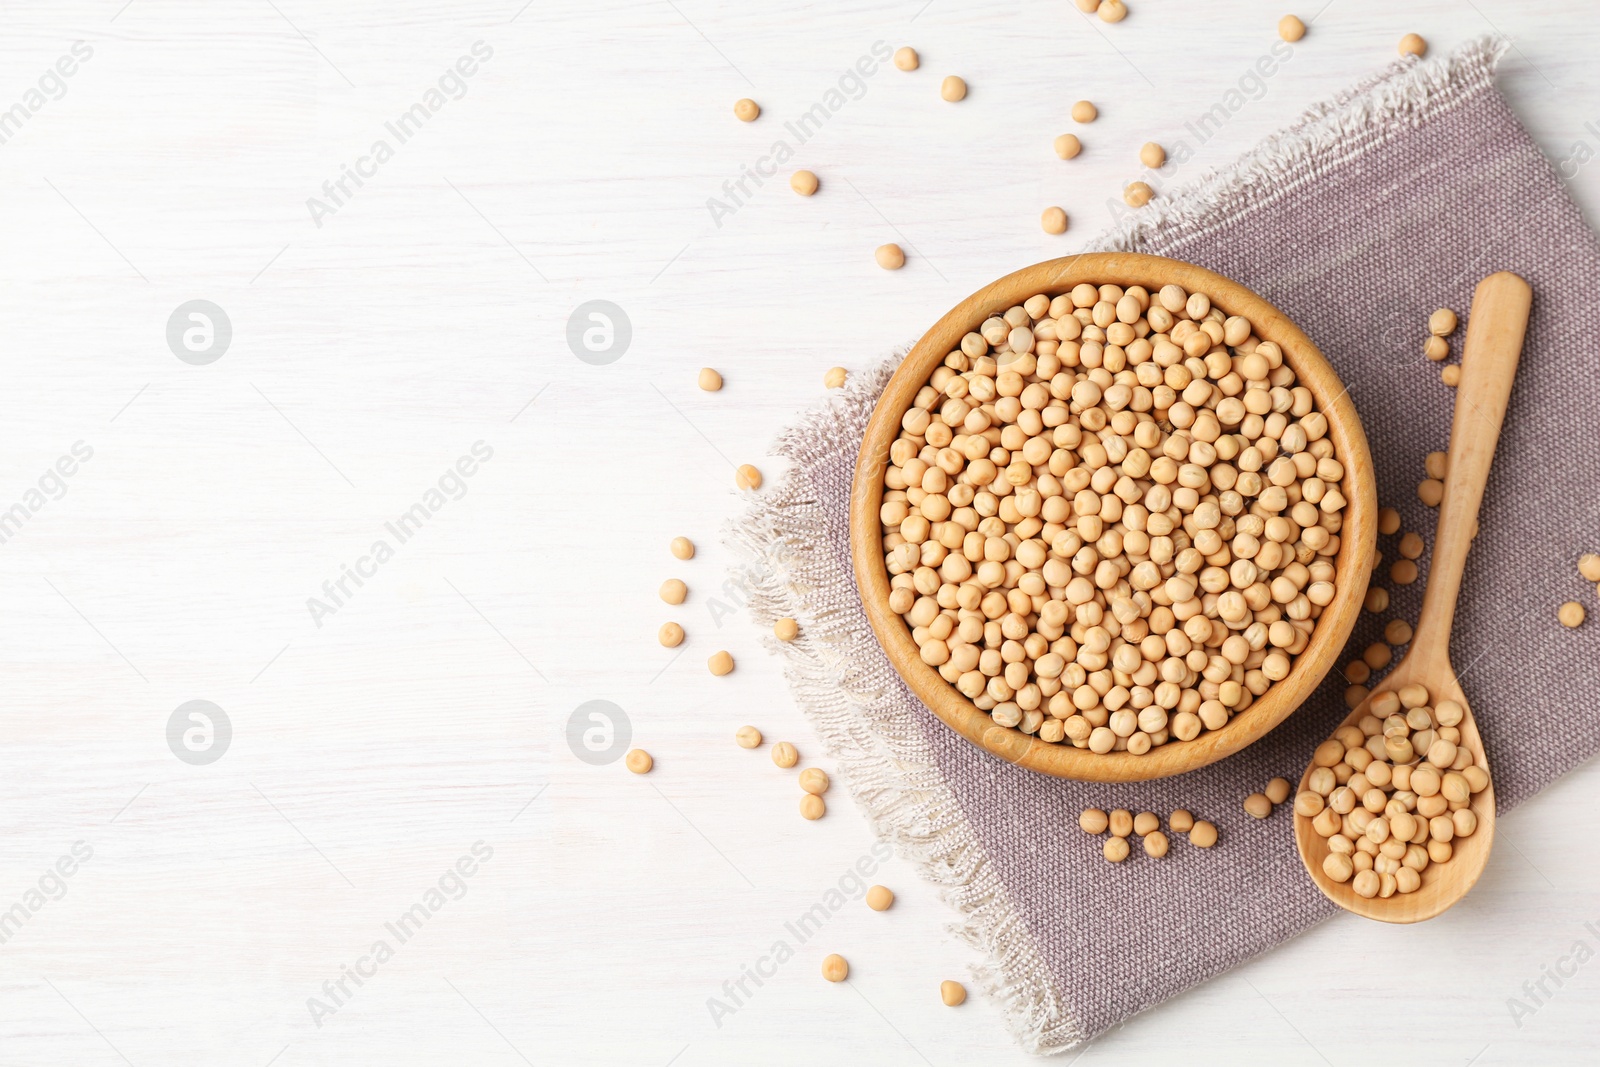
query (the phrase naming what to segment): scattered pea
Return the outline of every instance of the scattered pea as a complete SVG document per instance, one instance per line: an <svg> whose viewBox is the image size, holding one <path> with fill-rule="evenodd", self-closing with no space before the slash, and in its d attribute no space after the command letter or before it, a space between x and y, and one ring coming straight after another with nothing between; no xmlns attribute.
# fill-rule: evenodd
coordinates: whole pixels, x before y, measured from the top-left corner
<svg viewBox="0 0 1600 1067"><path fill-rule="evenodd" d="M1058 135L1053 142L1054 150L1060 159L1067 160L1074 158L1080 154L1082 146L1079 138L1071 133Z"/></svg>
<svg viewBox="0 0 1600 1067"><path fill-rule="evenodd" d="M1278 32L1281 39L1287 42L1296 42L1302 39L1306 32L1306 27L1303 21L1293 14L1282 16L1278 24Z"/></svg>
<svg viewBox="0 0 1600 1067"><path fill-rule="evenodd" d="M1099 809L1087 809L1080 814L1079 823L1081 829L1090 834L1097 835L1106 831L1110 822L1105 812Z"/></svg>
<svg viewBox="0 0 1600 1067"><path fill-rule="evenodd" d="M1430 478L1437 479L1442 481L1446 476L1448 465L1448 453L1441 451L1430 452L1425 458L1424 468Z"/></svg>
<svg viewBox="0 0 1600 1067"><path fill-rule="evenodd" d="M694 557L696 550L692 541L685 537L680 536L672 539L669 545L669 549L674 557L680 560L688 560Z"/></svg>
<svg viewBox="0 0 1600 1067"><path fill-rule="evenodd" d="M824 384L826 388L833 389L841 388L845 385L848 373L844 367L832 367L824 374Z"/></svg>
<svg viewBox="0 0 1600 1067"><path fill-rule="evenodd" d="M726 651L718 651L711 656L708 661L708 668L713 675L724 676L732 672L734 668L734 661L730 653Z"/></svg>
<svg viewBox="0 0 1600 1067"><path fill-rule="evenodd" d="M822 976L829 982L837 983L845 980L849 973L849 966L844 957L836 953L826 956L822 962L821 969Z"/></svg>
<svg viewBox="0 0 1600 1067"><path fill-rule="evenodd" d="M1199 848L1209 848L1215 845L1218 838L1218 831L1214 824L1205 820L1196 820L1188 833L1190 843Z"/></svg>
<svg viewBox="0 0 1600 1067"><path fill-rule="evenodd" d="M625 756L625 765L630 772L641 775L651 772L653 766L653 759L649 753L641 749L632 749Z"/></svg>
<svg viewBox="0 0 1600 1067"><path fill-rule="evenodd" d="M684 639L685 633L680 624L668 621L661 626L658 632L658 640L663 647L674 648L681 644Z"/></svg>
<svg viewBox="0 0 1600 1067"><path fill-rule="evenodd" d="M1390 598L1388 591L1382 587L1373 586L1368 589L1364 602L1364 607L1370 612L1380 614L1388 609Z"/></svg>
<svg viewBox="0 0 1600 1067"><path fill-rule="evenodd" d="M784 642L791 642L796 639L799 630L797 621L791 618L786 617L777 619L774 625L774 634L777 639Z"/></svg>
<svg viewBox="0 0 1600 1067"><path fill-rule="evenodd" d="M1391 566L1390 573L1391 580L1398 585L1410 585L1417 580L1419 573L1417 565L1413 560L1403 558L1398 560Z"/></svg>
<svg viewBox="0 0 1600 1067"><path fill-rule="evenodd" d="M1373 642L1363 653L1363 661L1374 671L1383 670L1392 660L1392 650L1387 644L1380 642Z"/></svg>
<svg viewBox="0 0 1600 1067"><path fill-rule="evenodd" d="M1428 478L1419 483L1417 492L1420 501L1429 507L1438 507L1442 501L1444 485L1442 481L1432 478Z"/></svg>
<svg viewBox="0 0 1600 1067"><path fill-rule="evenodd" d="M1091 14L1095 13L1100 4L1101 0L1074 0L1076 8L1085 13Z"/></svg>
<svg viewBox="0 0 1600 1067"><path fill-rule="evenodd" d="M763 736L758 728L747 725L739 728L735 735L736 743L741 747L747 749L756 749L762 744Z"/></svg>
<svg viewBox="0 0 1600 1067"><path fill-rule="evenodd" d="M961 78L953 74L944 78L941 84L940 94L943 99L949 102L958 102L965 98L968 90L967 83Z"/></svg>
<svg viewBox="0 0 1600 1067"><path fill-rule="evenodd" d="M1130 852L1129 842L1125 837L1117 836L1111 836L1106 839L1102 847L1103 857L1112 863L1119 863L1126 859Z"/></svg>
<svg viewBox="0 0 1600 1067"><path fill-rule="evenodd" d="M1164 147L1155 142L1147 142L1141 148L1139 154L1140 162L1146 167L1152 169L1159 169L1166 162L1166 153Z"/></svg>
<svg viewBox="0 0 1600 1067"><path fill-rule="evenodd" d="M826 810L825 802L820 795L807 793L800 799L799 810L803 818L809 821L814 821L822 818Z"/></svg>
<svg viewBox="0 0 1600 1067"><path fill-rule="evenodd" d="M1165 834L1159 830L1154 830L1143 836L1143 846L1146 853L1153 858L1162 858L1168 853L1170 846L1169 840Z"/></svg>
<svg viewBox="0 0 1600 1067"><path fill-rule="evenodd" d="M897 270L904 266L905 260L904 252L897 244L889 243L878 246L875 252L875 258L878 265L885 270Z"/></svg>
<svg viewBox="0 0 1600 1067"><path fill-rule="evenodd" d="M1148 203L1153 195L1153 190L1149 184L1142 181L1135 181L1126 186L1123 195L1124 202L1133 207L1141 207Z"/></svg>
<svg viewBox="0 0 1600 1067"><path fill-rule="evenodd" d="M1440 376L1442 383L1448 387L1457 387L1460 381L1461 369L1459 365L1452 364L1446 366L1441 369Z"/></svg>
<svg viewBox="0 0 1600 1067"><path fill-rule="evenodd" d="M1445 337L1453 333L1457 326L1457 316L1453 311L1447 308L1441 308L1434 311L1429 318L1429 332L1434 336Z"/></svg>
<svg viewBox="0 0 1600 1067"><path fill-rule="evenodd" d="M1133 823L1133 832L1142 837L1159 830L1161 820L1152 812L1142 812L1135 816Z"/></svg>
<svg viewBox="0 0 1600 1067"><path fill-rule="evenodd" d="M1041 225L1044 232L1054 235L1058 235L1066 232L1068 225L1068 217L1065 211L1056 205L1045 209L1041 216Z"/></svg>
<svg viewBox="0 0 1600 1067"><path fill-rule="evenodd" d="M1408 33L1401 38L1398 48L1400 55L1412 55L1420 57L1426 53L1427 43L1420 35L1413 33Z"/></svg>
<svg viewBox="0 0 1600 1067"><path fill-rule="evenodd" d="M669 579L662 584L659 591L659 595L662 601L671 605L678 605L683 603L687 594L687 586L681 579Z"/></svg>
<svg viewBox="0 0 1600 1067"><path fill-rule="evenodd" d="M1288 798L1292 788L1291 784L1287 779L1280 777L1275 777L1268 782L1264 790L1264 794L1267 800L1274 805L1283 804Z"/></svg>
<svg viewBox="0 0 1600 1067"><path fill-rule="evenodd" d="M1586 611L1580 603L1570 601L1561 605L1558 611L1558 620L1564 627L1575 628L1581 625L1586 617Z"/></svg>
<svg viewBox="0 0 1600 1067"><path fill-rule="evenodd" d="M893 58L894 67L902 71L915 71L920 65L920 57L916 50L909 46L903 46L894 51Z"/></svg>
<svg viewBox="0 0 1600 1067"><path fill-rule="evenodd" d="M826 793L830 787L831 783L828 774L819 768L811 767L801 771L799 777L799 784L804 791L811 794L821 795Z"/></svg>
<svg viewBox="0 0 1600 1067"><path fill-rule="evenodd" d="M879 885L874 885L866 892L865 901L868 907L872 910L881 912L887 910L893 905L895 898L894 893L886 887Z"/></svg>
<svg viewBox="0 0 1600 1067"><path fill-rule="evenodd" d="M759 489L762 484L763 479L759 469L749 464L745 464L738 467L736 471L736 484L739 489L752 490Z"/></svg>
<svg viewBox="0 0 1600 1067"><path fill-rule="evenodd" d="M1102 0L1098 9L1098 18L1107 23L1114 23L1119 22L1126 17L1128 10L1123 0Z"/></svg>
<svg viewBox="0 0 1600 1067"><path fill-rule="evenodd" d="M1092 123L1098 116L1098 110L1092 102L1087 100L1080 100L1073 104L1071 111L1071 116L1074 121L1083 124Z"/></svg>
<svg viewBox="0 0 1600 1067"><path fill-rule="evenodd" d="M720 373L714 369L707 367L700 370L697 377L697 383L700 389L711 392L720 391L723 386L723 379Z"/></svg>
<svg viewBox="0 0 1600 1067"><path fill-rule="evenodd" d="M1442 336L1430 335L1424 343L1424 355L1429 361L1440 362L1449 357L1449 346Z"/></svg>
<svg viewBox="0 0 1600 1067"><path fill-rule="evenodd" d="M952 980L944 980L940 986L940 994L942 1002L947 1006L958 1006L965 1002L967 994L962 984Z"/></svg>
<svg viewBox="0 0 1600 1067"><path fill-rule="evenodd" d="M1184 809L1178 809L1173 811L1169 817L1168 824L1172 831L1182 833L1189 833L1193 828L1195 821L1191 813Z"/></svg>
<svg viewBox="0 0 1600 1067"><path fill-rule="evenodd" d="M1245 812L1257 819L1265 819L1270 816L1273 806L1266 796L1260 793L1254 793L1246 798L1243 805Z"/></svg>
<svg viewBox="0 0 1600 1067"><path fill-rule="evenodd" d="M786 769L794 767L798 761L799 756L796 747L790 742L779 742L772 747L771 758L775 765L781 768Z"/></svg>
<svg viewBox="0 0 1600 1067"><path fill-rule="evenodd" d="M1413 628L1405 619L1395 619L1386 624L1384 634L1385 640L1388 644L1396 646L1408 644L1413 636Z"/></svg>
<svg viewBox="0 0 1600 1067"><path fill-rule="evenodd" d="M1108 822L1109 832L1116 837L1127 837L1133 832L1133 818L1132 813L1125 809L1114 809L1109 813Z"/></svg>
<svg viewBox="0 0 1600 1067"><path fill-rule="evenodd" d="M1393 535L1399 531L1401 524L1401 517L1397 509L1389 507L1380 508L1378 524L1379 533L1385 535Z"/></svg>
<svg viewBox="0 0 1600 1067"><path fill-rule="evenodd" d="M1581 576L1590 582L1600 582L1600 554L1586 553L1578 560L1578 569Z"/></svg>
<svg viewBox="0 0 1600 1067"><path fill-rule="evenodd" d="M1409 531L1401 537L1399 544L1399 551L1402 557L1409 560L1419 559L1425 550L1425 544L1420 534L1413 531Z"/></svg>
<svg viewBox="0 0 1600 1067"><path fill-rule="evenodd" d="M795 171L790 177L790 185L793 192L805 197L810 197L816 193L820 184L818 177L814 172L804 169Z"/></svg>
<svg viewBox="0 0 1600 1067"><path fill-rule="evenodd" d="M734 104L734 113L739 120L745 122L754 122L761 113L761 109L756 102L748 98L741 98Z"/></svg>

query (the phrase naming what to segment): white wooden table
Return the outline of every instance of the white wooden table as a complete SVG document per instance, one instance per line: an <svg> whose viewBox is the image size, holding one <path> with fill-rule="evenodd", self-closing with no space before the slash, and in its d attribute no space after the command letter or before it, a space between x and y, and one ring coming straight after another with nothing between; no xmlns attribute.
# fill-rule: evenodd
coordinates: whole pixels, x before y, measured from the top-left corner
<svg viewBox="0 0 1600 1067"><path fill-rule="evenodd" d="M896 859L874 876L900 895L887 915L851 906L717 1025L708 1010L874 843L842 791L819 824L798 819L794 786L730 739L744 721L821 756L748 619L712 609L729 560L716 531L739 507L730 465L761 459L776 429L820 398L825 367L863 367L989 278L1079 246L1101 228L1144 140L1172 142L1271 45L1284 4L1136 0L1122 25L1091 23L1064 1L980 5L953 0L743 4L710 0L416 0L318 5L299 0L34 0L0 15L3 377L0 399L0 669L0 938L0 1064L953 1064L1025 1062L986 1003L944 1009L935 990L972 963L937 895ZM1592 765L1505 820L1487 878L1462 908L1414 930L1339 920L1106 1036L1082 1054L1091 1062L1359 1063L1383 1054L1441 1063L1577 1062L1600 1040L1600 965L1581 966L1520 1019L1507 1006L1580 943L1600 949L1600 863L1574 815L1600 800ZM1232 158L1313 101L1385 62L1412 29L1443 49L1496 26L1517 38L1501 83L1552 159L1600 146L1600 31L1587 4L1331 0L1289 62L1180 169L1178 181ZM846 80L839 107L781 171L716 220L708 206L879 42L917 46L923 69ZM567 744L569 715L588 700L614 701L658 763L648 779L580 761ZM569 315L590 299L624 308L632 342L614 363L580 361L565 341ZM198 319L182 360L167 343L168 317L190 300L212 301L232 325L226 351ZM1082 157L1067 165L1049 150L1076 98L1100 102ZM183 714L174 754L168 720L195 699L223 709L232 740ZM849 984L822 983L816 961L827 950L852 959ZM821 174L822 192L806 201L783 186L795 165ZM681 655L656 645L656 626L674 616L690 631ZM908 249L904 271L879 271L870 250L892 239ZM667 610L655 588L675 574L694 588L687 605ZM1057 203L1072 215L1067 236L1042 235L1038 212ZM1572 178L1579 202L1600 205L1600 165ZM701 666L715 648L732 650L740 669L719 681ZM959 106L937 98L946 72L972 85ZM694 388L702 364L727 375L719 395ZM666 553L679 532L702 548L689 564ZM730 114L746 94L766 109L753 126Z"/></svg>

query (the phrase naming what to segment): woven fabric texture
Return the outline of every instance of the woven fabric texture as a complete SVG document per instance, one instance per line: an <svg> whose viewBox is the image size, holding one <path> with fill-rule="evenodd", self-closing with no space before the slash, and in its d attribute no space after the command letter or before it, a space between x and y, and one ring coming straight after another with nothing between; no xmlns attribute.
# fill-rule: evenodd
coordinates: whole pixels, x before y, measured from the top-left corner
<svg viewBox="0 0 1600 1067"><path fill-rule="evenodd" d="M1425 454L1447 448L1454 393L1421 353L1429 312L1450 306L1465 320L1475 283L1498 269L1518 272L1535 290L1533 315L1465 580L1451 653L1485 738L1502 810L1513 807L1600 749L1600 721L1590 695L1600 691L1600 624L1565 631L1554 620L1560 602L1594 597L1574 563L1600 536L1600 353L1592 340L1600 334L1600 251L1560 180L1492 85L1501 43L1487 39L1429 63L1405 61L1343 97L1328 102L1227 169L1163 198L1095 246L1187 259L1246 284L1291 316L1327 355L1357 402L1376 462L1380 500L1430 543L1436 514L1417 499ZM901 685L866 624L850 571L847 519L850 479L864 427L894 358L780 437L792 471L744 520L733 539L750 561L757 621L790 614L802 621L802 640L781 649L791 683L872 824L945 887L965 933L986 957L979 985L999 1001L1023 1047L1042 1053L1064 1050L1291 937L1334 912L1299 866L1287 807L1261 822L1244 815L1240 801L1276 774L1296 780L1312 749L1345 714L1338 671L1284 724L1239 755L1179 778L1117 786L1055 780L997 761L945 727ZM1176 834L1169 856L1108 865L1075 821L1085 807L1191 811L1221 827L1219 846L1202 852ZM1376 640L1391 617L1416 622L1429 556L1417 584L1395 588L1381 565L1376 582L1392 590L1389 611L1361 616L1344 663ZM1396 560L1396 537L1382 537L1378 550Z"/></svg>

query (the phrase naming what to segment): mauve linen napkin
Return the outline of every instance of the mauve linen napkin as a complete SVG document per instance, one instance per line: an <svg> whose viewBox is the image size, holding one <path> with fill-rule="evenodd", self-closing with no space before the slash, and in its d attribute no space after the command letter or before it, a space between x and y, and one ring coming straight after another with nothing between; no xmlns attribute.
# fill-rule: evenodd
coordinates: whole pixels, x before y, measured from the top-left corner
<svg viewBox="0 0 1600 1067"><path fill-rule="evenodd" d="M1500 806L1509 810L1600 748L1600 625L1564 630L1553 619L1559 603L1595 596L1575 572L1576 555L1600 542L1600 359L1600 251L1560 180L1492 85L1503 43L1488 38L1432 62L1408 60L1309 114L1223 171L1159 198L1097 247L1159 254L1194 262L1244 283L1287 313L1318 344L1351 390L1376 458L1379 500L1430 541L1436 516L1416 495L1426 453L1446 448L1455 393L1421 354L1429 312L1450 306L1465 319L1475 282L1495 270L1514 270L1533 285L1534 309L1465 581L1451 651L1490 751ZM1239 802L1273 775L1296 775L1314 746L1346 714L1338 671L1282 726L1234 757L1175 779L1113 786L1057 780L1017 768L982 752L939 722L900 682L865 621L849 564L848 495L857 448L892 359L780 436L792 470L733 531L760 625L786 615L801 620L801 639L781 649L790 683L876 830L919 864L962 915L961 931L986 955L979 985L1001 1005L1020 1044L1035 1053L1062 1051L1295 935L1334 912L1298 864L1287 810L1262 822L1243 815ZM1165 860L1135 854L1116 868L1099 858L1100 841L1076 831L1077 813L1089 806L1165 812L1183 806L1221 826L1221 845L1202 854L1178 836ZM1380 566L1375 580L1393 595L1386 614L1363 613L1351 641L1351 656L1378 639L1388 618L1417 619L1428 558L1420 582L1396 588ZM1378 545L1389 561L1398 556L1391 536Z"/></svg>

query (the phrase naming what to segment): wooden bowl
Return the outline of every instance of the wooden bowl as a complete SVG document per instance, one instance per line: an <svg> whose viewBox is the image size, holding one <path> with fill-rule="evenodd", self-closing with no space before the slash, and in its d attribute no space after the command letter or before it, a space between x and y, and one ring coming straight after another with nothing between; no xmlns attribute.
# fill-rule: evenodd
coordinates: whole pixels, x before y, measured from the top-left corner
<svg viewBox="0 0 1600 1067"><path fill-rule="evenodd" d="M959 303L919 340L887 384L866 431L855 469L849 516L853 567L869 623L890 659L911 690L940 720L976 745L1005 760L1044 774L1086 781L1132 781L1167 777L1202 767L1239 751L1281 722L1317 687L1343 650L1361 608L1375 552L1377 503L1370 452L1355 406L1333 369L1304 333L1272 305L1238 283L1197 266L1172 259L1129 253L1089 253L1039 263L1001 278ZM906 622L889 608L889 579L881 543L880 511L890 447L899 432L901 418L928 377L967 332L1035 294L1061 294L1081 283L1146 286L1152 293L1167 283L1206 294L1218 308L1250 319L1260 339L1274 341L1329 422L1329 434L1346 474L1339 487L1347 502L1335 566L1336 598L1323 610L1307 648L1294 660L1291 672L1220 730L1204 731L1191 742L1171 741L1140 756L1122 752L1098 754L1063 743L1053 744L996 723L921 659Z"/></svg>

